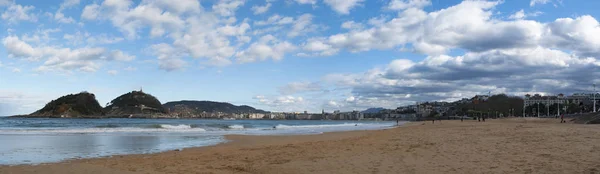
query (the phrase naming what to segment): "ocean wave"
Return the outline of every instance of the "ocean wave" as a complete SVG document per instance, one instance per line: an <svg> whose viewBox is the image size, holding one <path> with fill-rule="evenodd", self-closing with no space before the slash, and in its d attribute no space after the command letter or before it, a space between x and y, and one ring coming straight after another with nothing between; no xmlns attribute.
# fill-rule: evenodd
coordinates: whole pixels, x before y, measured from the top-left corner
<svg viewBox="0 0 600 174"><path fill-rule="evenodd" d="M274 127L277 129L286 129L303 128L319 128L338 127L344 127L357 126L361 126L365 124L359 123L345 123L341 124L332 124L314 125L288 125L280 124Z"/></svg>
<svg viewBox="0 0 600 174"><path fill-rule="evenodd" d="M191 125L187 125L183 124L177 125L161 124L160 127L160 128L169 129L192 129L192 126Z"/></svg>
<svg viewBox="0 0 600 174"><path fill-rule="evenodd" d="M194 128L178 125L175 126L171 125L162 125L166 128L154 128L154 129L135 127L128 127L106 128L84 128L62 129L0 129L0 134L85 134L108 133L155 133L166 132L164 133L173 132L206 132L206 130L201 128Z"/></svg>
<svg viewBox="0 0 600 174"><path fill-rule="evenodd" d="M244 125L229 125L228 128L231 129L244 129L245 128Z"/></svg>

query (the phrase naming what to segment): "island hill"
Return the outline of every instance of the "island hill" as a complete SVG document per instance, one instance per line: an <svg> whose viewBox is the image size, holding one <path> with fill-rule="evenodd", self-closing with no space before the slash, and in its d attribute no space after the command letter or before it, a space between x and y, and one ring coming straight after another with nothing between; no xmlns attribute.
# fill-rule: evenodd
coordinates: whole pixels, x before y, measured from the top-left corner
<svg viewBox="0 0 600 174"><path fill-rule="evenodd" d="M229 103L206 101L178 101L165 103L164 105L155 97L140 90L141 91L133 91L122 95L112 100L103 108L98 102L94 93L84 92L63 96L46 104L43 108L29 115L21 115L16 117L33 117L56 118L223 118L230 117L237 118L241 115L248 118L255 114L260 114L264 115L268 111L259 110L246 105L238 106Z"/></svg>

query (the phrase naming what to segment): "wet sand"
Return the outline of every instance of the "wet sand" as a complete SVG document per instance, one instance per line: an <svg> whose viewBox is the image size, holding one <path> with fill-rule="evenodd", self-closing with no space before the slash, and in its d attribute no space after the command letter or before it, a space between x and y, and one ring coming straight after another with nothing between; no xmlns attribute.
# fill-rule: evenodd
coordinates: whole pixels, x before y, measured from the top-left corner
<svg viewBox="0 0 600 174"><path fill-rule="evenodd" d="M227 136L232 142L209 147L193 148L154 154L117 156L105 158L76 160L52 164L9 166L0 166L0 174L21 173L95 173L102 174L131 173L258 173L262 174L305 173L600 173L600 125L560 124L558 119L512 118L514 119L488 120L484 123L471 120L463 122L458 121L426 122L416 122L394 129L371 131L338 132L318 135L283 136Z"/></svg>

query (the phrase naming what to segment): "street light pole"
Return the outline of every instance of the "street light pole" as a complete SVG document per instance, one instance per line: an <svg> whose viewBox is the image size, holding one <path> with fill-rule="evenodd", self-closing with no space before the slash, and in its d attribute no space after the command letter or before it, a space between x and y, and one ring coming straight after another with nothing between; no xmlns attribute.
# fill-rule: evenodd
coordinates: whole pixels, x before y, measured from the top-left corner
<svg viewBox="0 0 600 174"><path fill-rule="evenodd" d="M593 101L594 99L593 104L594 104L593 107L593 111L595 114L596 110L596 85L594 82L593 86L594 88Z"/></svg>
<svg viewBox="0 0 600 174"><path fill-rule="evenodd" d="M547 117L550 117L549 112L550 101L550 97L548 96L546 103L547 107Z"/></svg>
<svg viewBox="0 0 600 174"><path fill-rule="evenodd" d="M538 101L537 105L536 110L537 108L537 117L539 117L539 105L540 103Z"/></svg>

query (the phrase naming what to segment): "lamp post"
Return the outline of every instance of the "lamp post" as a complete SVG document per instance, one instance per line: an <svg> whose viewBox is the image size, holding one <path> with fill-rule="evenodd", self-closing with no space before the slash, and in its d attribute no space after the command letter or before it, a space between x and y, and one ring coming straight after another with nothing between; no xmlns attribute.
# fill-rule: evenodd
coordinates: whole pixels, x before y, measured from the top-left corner
<svg viewBox="0 0 600 174"><path fill-rule="evenodd" d="M539 117L539 101L537 104L536 110L537 108L537 112L535 113L537 113L537 117Z"/></svg>
<svg viewBox="0 0 600 174"><path fill-rule="evenodd" d="M550 97L549 95L547 99L546 97L546 117L550 117Z"/></svg>
<svg viewBox="0 0 600 174"><path fill-rule="evenodd" d="M595 114L596 110L596 85L594 82L593 87L594 87L593 100L593 111Z"/></svg>

